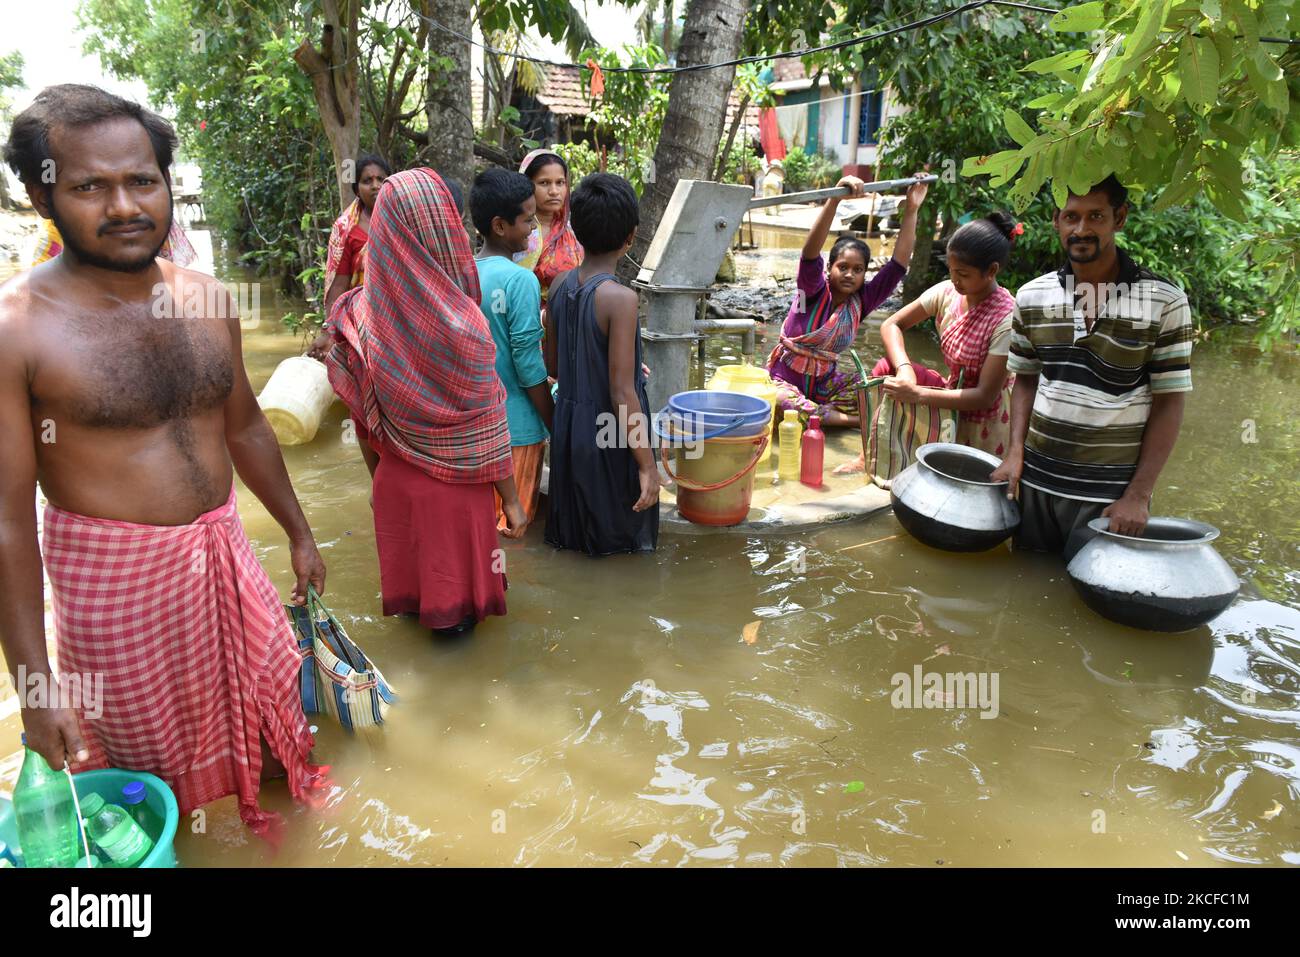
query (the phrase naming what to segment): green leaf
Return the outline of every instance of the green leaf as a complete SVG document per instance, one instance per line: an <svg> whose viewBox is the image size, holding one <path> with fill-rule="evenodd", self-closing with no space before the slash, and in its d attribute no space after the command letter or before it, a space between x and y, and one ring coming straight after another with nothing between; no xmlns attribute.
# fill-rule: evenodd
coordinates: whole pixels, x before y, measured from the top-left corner
<svg viewBox="0 0 1300 957"><path fill-rule="evenodd" d="M1245 149L1250 146L1250 137L1237 128L1220 121L1212 120L1210 124L1210 128L1216 136L1233 145Z"/></svg>
<svg viewBox="0 0 1300 957"><path fill-rule="evenodd" d="M1166 111L1172 106L1181 91L1181 82L1177 71L1170 71L1156 77L1158 88L1150 94L1151 103L1159 110Z"/></svg>
<svg viewBox="0 0 1300 957"><path fill-rule="evenodd" d="M1230 0L1230 6L1232 18L1239 28L1248 49L1257 47L1259 40L1259 31L1258 22L1254 10L1243 0Z"/></svg>
<svg viewBox="0 0 1300 957"><path fill-rule="evenodd" d="M1048 22L1049 29L1058 32L1084 32L1098 30L1105 26L1106 21L1105 4L1099 0L1068 7L1055 14Z"/></svg>
<svg viewBox="0 0 1300 957"><path fill-rule="evenodd" d="M1209 35L1219 55L1220 63L1226 73L1230 70L1229 64L1233 63L1235 52L1235 41L1230 31L1216 30Z"/></svg>
<svg viewBox="0 0 1300 957"><path fill-rule="evenodd" d="M1008 131L1020 146L1027 146L1037 135L1016 110L1006 109L1003 115L1004 123Z"/></svg>
<svg viewBox="0 0 1300 957"><path fill-rule="evenodd" d="M1154 110L1149 110L1144 119L1144 126L1148 127L1158 137L1172 140L1176 135L1175 128L1166 113Z"/></svg>
<svg viewBox="0 0 1300 957"><path fill-rule="evenodd" d="M1069 197L1069 191L1065 183L1058 178L1053 178L1051 185L1051 192L1056 208L1060 209L1064 207Z"/></svg>
<svg viewBox="0 0 1300 957"><path fill-rule="evenodd" d="M1188 37L1182 43L1179 55L1179 75L1181 79L1183 96L1194 109L1199 108L1203 112L1216 102L1219 85L1219 54L1212 41L1205 37Z"/></svg>
<svg viewBox="0 0 1300 957"><path fill-rule="evenodd" d="M1206 193L1216 208L1232 219L1243 223L1247 221L1248 215L1241 197L1240 189L1235 189L1215 184L1207 186Z"/></svg>
<svg viewBox="0 0 1300 957"><path fill-rule="evenodd" d="M1062 52L1049 57L1036 60L1028 64L1023 68L1022 72L1045 73L1068 73L1081 65L1089 59L1091 55L1087 49Z"/></svg>
<svg viewBox="0 0 1300 957"><path fill-rule="evenodd" d="M1265 105L1285 116L1289 108L1289 93L1285 77L1281 68L1268 52L1260 46L1244 60L1247 74L1252 87Z"/></svg>
<svg viewBox="0 0 1300 957"><path fill-rule="evenodd" d="M1084 91L1091 89L1098 80L1099 75L1115 53L1119 50L1122 40L1121 36L1116 36L1099 50L1082 82L1080 89Z"/></svg>
<svg viewBox="0 0 1300 957"><path fill-rule="evenodd" d="M1174 206L1178 205L1188 198L1197 188L1199 184L1198 178L1192 174L1184 177L1181 181L1174 183L1164 188L1152 207L1153 212L1161 212Z"/></svg>
<svg viewBox="0 0 1300 957"><path fill-rule="evenodd" d="M1126 39L1124 45L1124 61L1133 61L1144 55L1157 39L1164 22L1165 16L1170 4L1170 0L1142 0L1142 12L1133 31Z"/></svg>
<svg viewBox="0 0 1300 957"><path fill-rule="evenodd" d="M1014 164L1017 170L1023 161L1022 153L1018 150L1005 150L986 156L979 156L967 158L964 163L961 172L963 176L988 175L1003 172Z"/></svg>
<svg viewBox="0 0 1300 957"><path fill-rule="evenodd" d="M1206 166L1215 177L1214 184L1240 190L1243 182L1243 169L1240 159L1222 149L1209 149Z"/></svg>
<svg viewBox="0 0 1300 957"><path fill-rule="evenodd" d="M1215 20L1221 18L1222 12L1220 0L1201 0L1199 7L1200 11L1208 18Z"/></svg>
<svg viewBox="0 0 1300 957"><path fill-rule="evenodd" d="M1189 175L1198 164L1200 145L1193 140L1186 143L1181 152L1172 172L1170 180L1171 184L1177 183L1185 176Z"/></svg>
<svg viewBox="0 0 1300 957"><path fill-rule="evenodd" d="M1071 165L1066 176L1066 183L1071 193L1084 196L1092 186L1103 179L1101 154L1092 143L1078 145L1070 151Z"/></svg>
<svg viewBox="0 0 1300 957"><path fill-rule="evenodd" d="M1058 92L1054 92L1037 97L1024 105L1029 109L1040 109L1051 110L1069 101L1070 98L1068 94Z"/></svg>
<svg viewBox="0 0 1300 957"><path fill-rule="evenodd" d="M845 793L858 793L865 790L865 783L860 780L855 780L845 784L843 789Z"/></svg>

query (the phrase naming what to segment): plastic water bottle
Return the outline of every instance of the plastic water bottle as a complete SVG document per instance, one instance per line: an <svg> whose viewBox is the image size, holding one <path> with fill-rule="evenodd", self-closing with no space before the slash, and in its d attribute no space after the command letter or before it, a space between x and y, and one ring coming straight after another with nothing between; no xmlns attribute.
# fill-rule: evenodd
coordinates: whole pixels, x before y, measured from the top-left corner
<svg viewBox="0 0 1300 957"><path fill-rule="evenodd" d="M788 409L784 411L783 419L778 428L779 436L779 454L778 473L781 481L796 481L800 476L800 441L801 427L797 411Z"/></svg>
<svg viewBox="0 0 1300 957"><path fill-rule="evenodd" d="M147 803L147 790L143 782L133 781L122 787L122 806L132 818L155 843L160 839L164 823Z"/></svg>
<svg viewBox="0 0 1300 957"><path fill-rule="evenodd" d="M23 734L24 759L13 795L13 809L24 866L29 868L74 867L81 856L80 843L80 829L71 779L62 770L53 770L41 755L26 746L26 738Z"/></svg>
<svg viewBox="0 0 1300 957"><path fill-rule="evenodd" d="M153 842L147 834L126 811L117 805L106 803L102 795L93 792L82 799L81 806L89 838L110 862L108 866L120 868L134 867L152 850Z"/></svg>
<svg viewBox="0 0 1300 957"><path fill-rule="evenodd" d="M824 447L825 437L820 428L820 417L814 414L810 419L809 427L802 436L801 447L800 481L804 484L819 489L823 484Z"/></svg>

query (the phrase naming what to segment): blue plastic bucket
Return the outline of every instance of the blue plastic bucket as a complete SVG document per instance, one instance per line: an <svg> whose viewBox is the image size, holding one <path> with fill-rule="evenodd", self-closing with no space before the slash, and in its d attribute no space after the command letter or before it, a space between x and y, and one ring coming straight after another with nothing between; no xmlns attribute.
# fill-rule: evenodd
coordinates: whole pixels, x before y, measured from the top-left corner
<svg viewBox="0 0 1300 957"><path fill-rule="evenodd" d="M671 443L705 440L720 437L741 438L759 435L767 429L772 413L770 404L764 399L743 393L703 390L693 390L675 394L670 398L668 406L656 417L655 427L659 437Z"/></svg>
<svg viewBox="0 0 1300 957"><path fill-rule="evenodd" d="M145 784L146 802L163 824L163 830L149 854L136 866L140 868L176 868L177 864L174 849L174 841L179 820L178 806L172 792L162 780L152 774L114 769L100 769L73 775L79 801L92 792L102 795L106 802L122 805L122 788L133 780ZM0 837L11 849L18 848L17 833L10 800L0 798Z"/></svg>

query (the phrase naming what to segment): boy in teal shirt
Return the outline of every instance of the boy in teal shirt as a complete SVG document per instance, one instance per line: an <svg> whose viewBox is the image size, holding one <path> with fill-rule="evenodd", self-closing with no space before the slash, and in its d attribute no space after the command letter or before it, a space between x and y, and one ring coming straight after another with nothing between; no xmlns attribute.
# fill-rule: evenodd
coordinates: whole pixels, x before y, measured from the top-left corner
<svg viewBox="0 0 1300 957"><path fill-rule="evenodd" d="M481 291L480 307L489 323L496 348L496 371L506 391L506 409L512 449L516 486L529 523L536 513L545 448L554 408L541 347L542 335L540 285L534 273L513 263L511 255L526 250L535 222L535 203L533 182L519 173L491 167L475 179L470 197L471 217L484 242L476 259ZM497 503L499 528L507 528L499 497Z"/></svg>

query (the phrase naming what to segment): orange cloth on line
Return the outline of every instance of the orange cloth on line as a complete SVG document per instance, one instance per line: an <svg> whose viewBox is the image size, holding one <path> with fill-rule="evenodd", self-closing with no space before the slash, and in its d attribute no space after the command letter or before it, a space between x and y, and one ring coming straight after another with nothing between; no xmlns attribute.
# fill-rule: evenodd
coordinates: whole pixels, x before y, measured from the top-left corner
<svg viewBox="0 0 1300 957"><path fill-rule="evenodd" d="M765 107L760 112L760 141L766 159L769 163L779 160L783 160L787 154L787 148L781 137L776 113L773 107Z"/></svg>
<svg viewBox="0 0 1300 957"><path fill-rule="evenodd" d="M527 445L511 447L515 482L519 498L529 523L535 519L540 492L540 488L544 459L545 441ZM501 497L494 491L498 531L505 531L508 526L505 518Z"/></svg>

